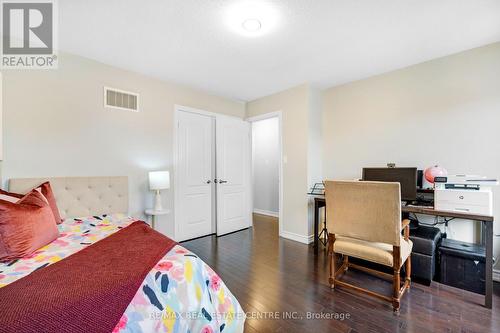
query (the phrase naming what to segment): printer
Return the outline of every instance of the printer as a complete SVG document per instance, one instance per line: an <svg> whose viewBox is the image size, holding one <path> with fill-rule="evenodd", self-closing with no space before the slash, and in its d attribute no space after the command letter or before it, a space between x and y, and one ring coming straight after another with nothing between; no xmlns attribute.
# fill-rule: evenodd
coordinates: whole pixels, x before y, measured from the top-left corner
<svg viewBox="0 0 500 333"><path fill-rule="evenodd" d="M435 177L434 184L435 189L434 194L434 209L439 210L457 212L461 212L489 216L493 215L493 198L492 187L498 185L498 180L482 176L472 175L452 175L447 177Z"/></svg>

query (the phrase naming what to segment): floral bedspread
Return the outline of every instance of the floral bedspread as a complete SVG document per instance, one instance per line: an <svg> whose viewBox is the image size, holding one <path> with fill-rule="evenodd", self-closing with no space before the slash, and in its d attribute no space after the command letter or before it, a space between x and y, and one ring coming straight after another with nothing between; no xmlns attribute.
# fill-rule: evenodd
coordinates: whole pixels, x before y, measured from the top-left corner
<svg viewBox="0 0 500 333"><path fill-rule="evenodd" d="M245 315L237 300L213 270L194 254L177 244L167 253L147 275L113 332L200 332L204 333L221 332L243 332ZM0 263L0 288L37 270L54 263L94 243L131 224L136 219L120 214L114 214L77 219L68 219L58 226L61 235L56 240L26 258L5 263Z"/></svg>

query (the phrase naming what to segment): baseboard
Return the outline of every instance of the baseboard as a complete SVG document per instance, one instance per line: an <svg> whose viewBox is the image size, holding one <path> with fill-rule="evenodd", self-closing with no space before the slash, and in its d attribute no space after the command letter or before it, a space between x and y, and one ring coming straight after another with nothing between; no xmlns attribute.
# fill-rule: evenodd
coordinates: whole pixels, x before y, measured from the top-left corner
<svg viewBox="0 0 500 333"><path fill-rule="evenodd" d="M493 269L493 280L497 282L500 282L500 270L496 269Z"/></svg>
<svg viewBox="0 0 500 333"><path fill-rule="evenodd" d="M279 217L279 213L277 212L269 211L267 210L255 209L254 208L253 213L269 216L270 216L278 218Z"/></svg>
<svg viewBox="0 0 500 333"><path fill-rule="evenodd" d="M290 232L284 231L283 230L280 234L280 237L284 238L298 242L305 244L309 244L313 242L313 235L306 236Z"/></svg>

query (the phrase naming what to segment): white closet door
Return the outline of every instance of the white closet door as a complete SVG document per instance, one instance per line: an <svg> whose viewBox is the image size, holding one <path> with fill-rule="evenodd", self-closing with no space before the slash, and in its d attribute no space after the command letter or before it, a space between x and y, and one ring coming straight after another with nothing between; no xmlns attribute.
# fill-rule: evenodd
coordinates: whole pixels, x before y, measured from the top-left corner
<svg viewBox="0 0 500 333"><path fill-rule="evenodd" d="M179 210L176 214L176 240L181 241L207 235L213 233L213 215L214 189L213 185L214 175L214 128L215 118L208 116L187 112L178 112L177 157L177 177L176 192L178 190Z"/></svg>
<svg viewBox="0 0 500 333"><path fill-rule="evenodd" d="M217 235L219 236L246 228L251 225L251 192L250 175L251 171L250 166L250 123L239 119L221 116L217 117L216 130L216 135L217 195Z"/></svg>

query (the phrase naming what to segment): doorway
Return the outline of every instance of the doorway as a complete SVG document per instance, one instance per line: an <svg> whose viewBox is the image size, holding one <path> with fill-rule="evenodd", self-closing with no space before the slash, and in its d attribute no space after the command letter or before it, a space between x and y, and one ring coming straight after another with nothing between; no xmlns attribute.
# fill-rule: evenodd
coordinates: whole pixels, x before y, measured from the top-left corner
<svg viewBox="0 0 500 333"><path fill-rule="evenodd" d="M251 186L250 123L242 119L218 114L181 106L176 106L174 115L174 214L175 232L174 237L176 241L183 241L213 234L220 236L247 228L251 225Z"/></svg>
<svg viewBox="0 0 500 333"><path fill-rule="evenodd" d="M279 233L281 236L283 216L282 201L283 194L282 187L282 176L283 172L282 157L282 124L281 111L277 111L246 119L252 123L252 181L253 203L253 213L270 217L277 218L279 226Z"/></svg>

